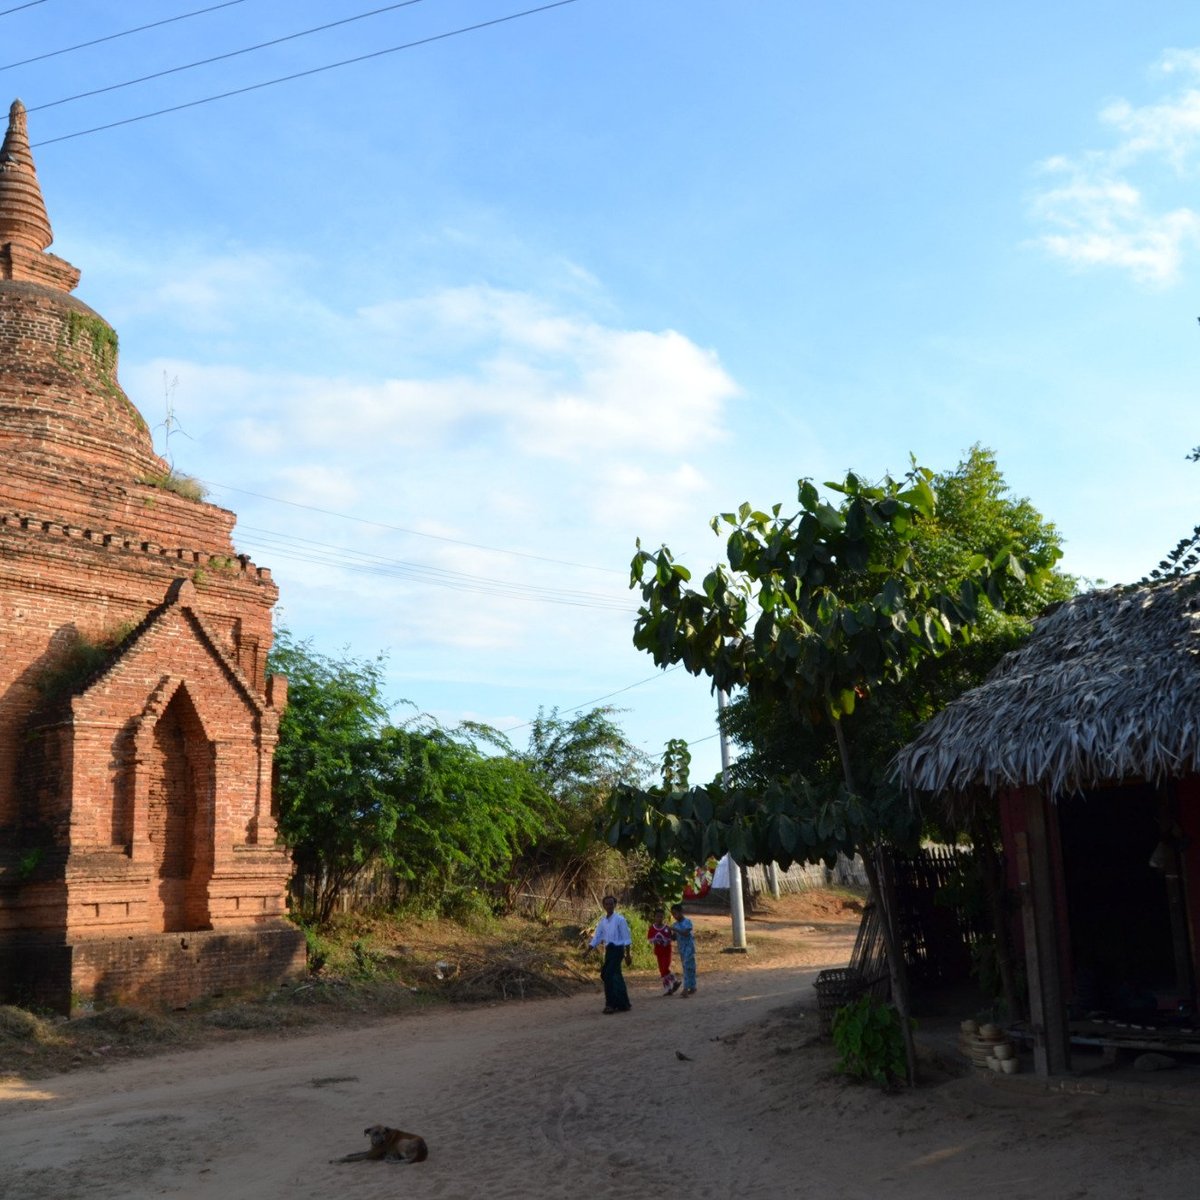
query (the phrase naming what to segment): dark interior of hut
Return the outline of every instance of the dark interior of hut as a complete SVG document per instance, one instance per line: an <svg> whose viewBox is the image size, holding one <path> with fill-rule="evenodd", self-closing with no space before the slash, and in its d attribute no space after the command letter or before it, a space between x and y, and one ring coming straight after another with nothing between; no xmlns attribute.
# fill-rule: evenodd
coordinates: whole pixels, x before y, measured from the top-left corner
<svg viewBox="0 0 1200 1200"><path fill-rule="evenodd" d="M1072 966L1070 1014L1074 1017L1102 1016L1141 1027L1167 1028L1194 1023L1191 962L1179 880L1177 839L1172 839L1168 796L1148 784L1099 789L1058 802L1058 811Z"/></svg>

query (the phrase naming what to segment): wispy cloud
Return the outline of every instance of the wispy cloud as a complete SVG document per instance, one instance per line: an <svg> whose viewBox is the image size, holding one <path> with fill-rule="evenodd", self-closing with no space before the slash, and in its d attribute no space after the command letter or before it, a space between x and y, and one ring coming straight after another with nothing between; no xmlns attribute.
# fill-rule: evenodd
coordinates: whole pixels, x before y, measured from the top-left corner
<svg viewBox="0 0 1200 1200"><path fill-rule="evenodd" d="M202 410L211 425L264 455L286 445L293 464L297 454L318 452L325 463L338 454L375 456L414 452L467 454L485 444L491 453L586 465L614 455L630 461L703 451L725 438L724 408L739 390L715 356L678 332L621 329L547 307L528 295L472 286L370 309L340 320L336 337L313 330L341 370L318 373L281 370L277 363L259 369L165 359L130 367L130 379L141 394L159 389L162 376L179 379L176 401L181 412ZM400 346L417 345L433 360L452 352L454 367L401 375L362 370L356 348L381 341ZM206 300L185 281L175 296L195 295L202 309Z"/></svg>
<svg viewBox="0 0 1200 1200"><path fill-rule="evenodd" d="M1038 241L1053 255L1079 267L1107 266L1125 270L1141 282L1166 286L1179 278L1187 253L1200 242L1200 212L1184 204L1172 205L1170 196L1186 180L1191 191L1200 158L1200 50L1172 50L1165 53L1156 66L1155 76L1174 87L1157 101L1137 106L1122 98L1103 106L1098 117L1114 138L1107 148L1051 157L1040 165L1046 184L1033 198L1033 215L1046 229Z"/></svg>
<svg viewBox="0 0 1200 1200"><path fill-rule="evenodd" d="M415 669L431 652L484 654L495 671L542 657L567 664L583 645L609 659L626 651L634 600L624 573L638 535L669 539L719 502L713 493L728 437L728 407L741 392L716 355L678 331L634 329L531 292L471 284L358 308L331 309L306 296L304 284L278 262L264 275L268 290L233 289L224 319L254 327L257 312L288 288L292 342L319 348L309 360L268 345L254 364L189 355L124 363L121 379L150 417L162 405L163 379L178 380L170 395L183 436L172 447L183 471L308 507L292 516L241 493L216 497L239 511L239 538L282 584L285 608L306 624L354 620L403 655L406 669ZM208 319L210 281L227 273L218 259L192 273L179 263L171 300L187 328ZM351 554L378 555L383 562L359 561L349 576L333 564ZM381 524L350 526L312 510L353 515ZM526 584L541 595L567 588L570 594L531 604ZM479 546L504 547L525 557L498 555ZM405 536L399 528L456 540ZM577 571L562 560L604 568Z"/></svg>

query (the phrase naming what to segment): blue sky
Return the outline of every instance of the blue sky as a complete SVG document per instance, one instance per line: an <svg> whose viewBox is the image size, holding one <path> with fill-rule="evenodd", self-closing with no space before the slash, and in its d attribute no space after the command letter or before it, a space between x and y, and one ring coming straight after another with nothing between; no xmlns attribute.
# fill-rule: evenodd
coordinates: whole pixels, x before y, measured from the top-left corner
<svg viewBox="0 0 1200 1200"><path fill-rule="evenodd" d="M618 704L629 736L655 756L673 735L693 740L697 778L717 769L712 700L705 681L657 672L630 644L635 597L625 586L635 539L668 545L698 570L721 554L707 519L742 502L791 504L797 479L903 471L911 453L933 469L951 468L973 442L992 447L1015 493L1028 496L1065 535L1067 570L1112 582L1136 579L1200 519L1195 382L1200 356L1200 22L1184 3L822 4L783 0L586 0L301 79L76 138L69 134L521 12L532 0L426 0L252 53L64 104L58 100L383 7L382 1L254 0L22 66L5 65L210 5L215 0L46 0L0 17L0 79L29 106L31 139L60 254L84 271L78 293L121 333L121 379L178 468L210 482L213 500L238 512L237 545L276 574L285 624L326 651L388 652L391 693L449 725L468 717L509 729L519 746L538 707Z"/></svg>

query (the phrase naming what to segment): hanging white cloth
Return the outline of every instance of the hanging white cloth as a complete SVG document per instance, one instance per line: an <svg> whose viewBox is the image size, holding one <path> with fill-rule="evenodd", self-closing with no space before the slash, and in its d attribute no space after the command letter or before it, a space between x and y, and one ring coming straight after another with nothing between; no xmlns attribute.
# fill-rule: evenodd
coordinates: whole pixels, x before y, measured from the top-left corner
<svg viewBox="0 0 1200 1200"><path fill-rule="evenodd" d="M714 872L711 887L719 889L728 889L730 886L730 879L729 856L727 852L720 860Z"/></svg>

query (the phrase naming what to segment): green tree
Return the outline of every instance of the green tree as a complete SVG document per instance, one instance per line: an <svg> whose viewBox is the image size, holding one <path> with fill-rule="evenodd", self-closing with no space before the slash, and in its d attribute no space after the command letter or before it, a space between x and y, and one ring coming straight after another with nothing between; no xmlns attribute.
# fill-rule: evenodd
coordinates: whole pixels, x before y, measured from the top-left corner
<svg viewBox="0 0 1200 1200"><path fill-rule="evenodd" d="M1173 578L1178 578L1191 573L1200 565L1200 525L1197 525L1168 552L1156 567L1139 581L1143 584L1147 584ZM1187 456L1189 461L1200 462L1200 446L1196 446Z"/></svg>
<svg viewBox="0 0 1200 1200"><path fill-rule="evenodd" d="M960 554L944 546L945 565L921 561L937 512L932 473L915 465L905 478L868 485L854 474L826 487L840 499L831 504L808 479L799 482L799 511L784 517L778 504L768 514L746 506L713 519L714 531L727 530L726 557L697 587L666 546L653 553L637 548L630 578L643 594L633 640L661 665L680 663L724 690L744 688L752 703L778 707L839 772L807 772L776 776L761 790L707 788L663 796L627 789L616 796L608 835L614 844L639 843L660 857L682 852L698 859L727 848L742 862L816 860L861 850L873 893L882 896L887 858L879 849L913 839L917 829L911 809L881 775L880 764L847 737L847 723L874 709L880 722L892 719L872 697L907 680L927 661L964 642L1009 597L1027 586L1041 586L1042 567L1018 546L1005 545L988 557L966 545ZM915 1057L908 1033L906 987L894 929L882 904L883 929L912 1072Z"/></svg>
<svg viewBox="0 0 1200 1200"><path fill-rule="evenodd" d="M542 840L557 837L562 826L555 801L522 758L506 752L507 740L490 728L472 722L451 732L438 728L384 729L381 739L383 756L389 767L385 788L398 814L394 841L384 859L408 884L411 893L451 912L457 901L484 888L503 896L519 860Z"/></svg>
<svg viewBox="0 0 1200 1200"><path fill-rule="evenodd" d="M557 805L524 758L512 754L502 734L476 723L451 732L426 724L393 725L382 691L383 661L324 656L282 630L271 653L270 668L289 677L289 702L282 719L276 757L280 833L292 850L315 920L328 921L340 896L366 867L381 862L407 883L411 893L444 907L478 888L501 888L516 859L542 838L559 836L560 823Z"/></svg>
<svg viewBox="0 0 1200 1200"><path fill-rule="evenodd" d="M938 501L933 515L913 527L913 569L954 589L969 576L978 555L990 561L1014 545L1023 547L1023 559L1033 568L1023 586L1006 587L1003 609L981 605L968 640L961 638L937 656L926 656L898 678L880 683L844 726L861 773L884 776L894 754L913 737L917 727L957 695L981 682L1000 658L1028 635L1032 618L1047 605L1073 596L1077 581L1055 569L1062 552L1059 533L1026 498L1012 497L992 452L976 445L954 469L937 474L931 481ZM811 779L842 775L832 728L826 723L799 727L786 706L771 696L756 700L743 692L731 701L723 725L740 752L731 767L731 781L742 786L762 786L774 777L802 771Z"/></svg>
<svg viewBox="0 0 1200 1200"><path fill-rule="evenodd" d="M591 815L616 785L640 782L647 774L650 766L647 756L631 744L615 719L621 711L611 706L601 706L572 715L562 717L556 707L548 714L540 708L532 724L525 757L545 789L567 810Z"/></svg>
<svg viewBox="0 0 1200 1200"><path fill-rule="evenodd" d="M560 715L558 709L538 710L522 758L536 781L553 802L555 821L515 860L508 887L509 903L535 879L539 879L540 911L547 914L559 899L593 874L603 870L606 845L595 840L596 820L616 787L641 785L646 779L650 765L647 756L630 742L616 720L621 710L602 705L578 714Z"/></svg>
<svg viewBox="0 0 1200 1200"><path fill-rule="evenodd" d="M308 642L296 642L286 630L280 630L269 657L269 670L288 677L288 705L281 719L275 763L280 835L291 849L315 918L327 921L339 896L370 863L387 855L394 842L400 813L387 786L388 766L380 738L389 714L382 693L382 660L362 660L345 655L338 660L316 653Z"/></svg>
<svg viewBox="0 0 1200 1200"><path fill-rule="evenodd" d="M932 481L938 502L933 516L915 526L913 541L917 570L955 586L966 576L977 553L990 560L1014 544L1024 547L1024 559L1034 567L1023 586L1007 588L1003 610L982 605L968 641L961 639L938 656L925 657L898 679L879 684L842 724L858 771L860 792L894 793L888 772L895 753L914 736L919 726L956 696L980 683L1002 656L1026 637L1033 617L1046 606L1074 595L1078 582L1055 568L1062 551L1059 533L1026 498L1012 496L992 452L975 445L954 469L937 474ZM843 777L833 728L828 724L798 724L783 704L769 697L756 700L744 692L735 697L725 714L725 732L740 749L730 772L732 784L752 795L773 793L778 780L798 776L817 794L831 794ZM993 949L989 964L1000 984L1007 1009L1016 1016L1021 1007L1004 915L1004 887L994 819L985 810L972 810L965 828L958 825L958 814L911 810L913 833L923 815L926 832L953 841L965 833L975 846L993 932ZM898 819L906 810L889 805Z"/></svg>

